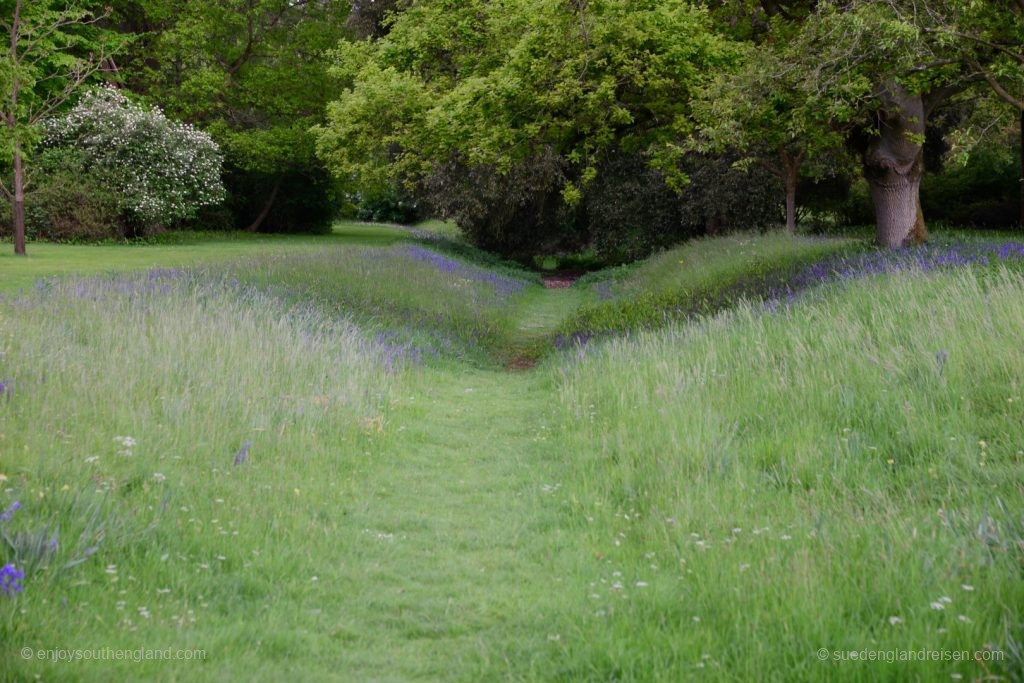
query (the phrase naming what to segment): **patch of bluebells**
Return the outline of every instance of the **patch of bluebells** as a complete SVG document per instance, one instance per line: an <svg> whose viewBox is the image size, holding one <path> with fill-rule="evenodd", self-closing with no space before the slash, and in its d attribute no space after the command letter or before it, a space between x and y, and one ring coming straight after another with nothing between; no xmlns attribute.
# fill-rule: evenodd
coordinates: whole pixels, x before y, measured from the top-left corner
<svg viewBox="0 0 1024 683"><path fill-rule="evenodd" d="M131 298L154 294L167 294L172 291L174 284L186 278L190 273L185 269L155 268L140 274L126 274L84 277L64 282L58 278L49 278L36 281L35 290L42 294L50 294L60 291L65 291L75 298L92 301L103 301L115 296L123 296ZM25 305L32 305L29 299L23 298L16 302Z"/></svg>
<svg viewBox="0 0 1024 683"><path fill-rule="evenodd" d="M11 379L0 379L0 400L9 402L11 398L12 394L11 383Z"/></svg>
<svg viewBox="0 0 1024 683"><path fill-rule="evenodd" d="M496 293L502 297L509 297L522 292L529 285L526 281L497 273L489 270L453 259L442 254L417 245L407 245L396 249L401 256L416 261L427 263L439 271L450 273L456 276L469 281L489 284L493 286Z"/></svg>
<svg viewBox="0 0 1024 683"><path fill-rule="evenodd" d="M25 577L25 573L17 569L14 564L5 564L0 570L0 591L9 597L12 597L24 589L23 581Z"/></svg>
<svg viewBox="0 0 1024 683"><path fill-rule="evenodd" d="M593 289L597 295L599 301L607 301L612 300L615 296L613 289L613 284L611 280L604 280L594 284Z"/></svg>
<svg viewBox="0 0 1024 683"><path fill-rule="evenodd" d="M25 577L25 573L17 569L14 564L8 563L3 566L0 570L0 591L9 597L12 597L24 589L22 582ZM0 513L0 524L6 523L12 518L15 512L21 508L21 502L15 501L2 513Z"/></svg>
<svg viewBox="0 0 1024 683"><path fill-rule="evenodd" d="M719 309L741 297L760 299L766 312L773 313L796 302L800 294L814 287L835 282L851 281L878 275L906 272L922 273L967 266L983 266L1024 260L1024 241L975 241L946 244L934 244L891 250L876 250L853 254L833 256L790 272L775 272L754 282L743 282L721 293L714 302L695 310L678 307L661 312L664 323L700 311ZM610 335L609 331L576 330L570 333L557 335L553 343L560 350L577 349L577 357L585 356L585 347L594 339ZM596 283L595 290L605 283ZM606 291L613 298L610 287ZM628 335L628 329L619 332Z"/></svg>
<svg viewBox="0 0 1024 683"><path fill-rule="evenodd" d="M436 351L425 352L420 346L404 339L398 333L389 331L376 334L374 339L373 346L386 369L392 371L406 365L418 366L422 364L426 355L438 357Z"/></svg>
<svg viewBox="0 0 1024 683"><path fill-rule="evenodd" d="M19 501L15 501L2 513L0 513L0 524L8 522L13 516L16 511L23 507Z"/></svg>
<svg viewBox="0 0 1024 683"><path fill-rule="evenodd" d="M937 270L969 266L981 266L1024 259L1024 241L1004 242L963 242L944 245L928 245L891 250L878 250L851 255L831 257L799 270L777 282L769 285L760 293L765 300L766 309L775 310L780 303L792 303L800 292L818 285L879 275L906 272L931 272Z"/></svg>

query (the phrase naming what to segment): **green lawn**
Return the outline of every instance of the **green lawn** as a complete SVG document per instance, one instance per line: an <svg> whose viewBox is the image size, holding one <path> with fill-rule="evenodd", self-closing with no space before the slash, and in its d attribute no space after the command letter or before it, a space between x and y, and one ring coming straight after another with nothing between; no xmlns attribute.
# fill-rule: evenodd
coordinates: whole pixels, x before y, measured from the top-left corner
<svg viewBox="0 0 1024 683"><path fill-rule="evenodd" d="M408 237L408 233L400 228L359 223L342 222L335 225L331 234L320 236L280 236L239 233L224 237L208 232L190 242L187 236L170 244L106 245L71 245L36 242L29 242L26 257L15 257L9 244L0 244L0 294L31 286L39 279L56 275L89 274L150 268L183 266L236 259L260 252L310 248L334 244L371 245L391 244Z"/></svg>
<svg viewBox="0 0 1024 683"><path fill-rule="evenodd" d="M1024 433L1021 398L1024 280L1016 261L924 273L904 272L820 287L779 310L739 300L727 310L552 353L552 338L600 295L588 283L566 290L543 290L536 276L450 243L428 252L398 229L343 225L333 235L150 247L32 246L52 268L4 257L26 284L53 273L109 271L104 254L119 267L203 263L195 270L63 280L0 303L0 507L22 504L0 528L0 560L29 569L22 594L0 598L0 680L723 680L949 680L1021 675ZM626 288L647 270L666 290L687 295L714 270L741 278L792 266L789 237L746 235L742 254L727 240L702 244L675 271L664 256L634 270L609 272ZM40 661L38 649L205 649L204 661ZM981 650L981 661L839 661L836 652ZM821 258L849 245L816 241ZM232 464L247 441L247 462Z"/></svg>

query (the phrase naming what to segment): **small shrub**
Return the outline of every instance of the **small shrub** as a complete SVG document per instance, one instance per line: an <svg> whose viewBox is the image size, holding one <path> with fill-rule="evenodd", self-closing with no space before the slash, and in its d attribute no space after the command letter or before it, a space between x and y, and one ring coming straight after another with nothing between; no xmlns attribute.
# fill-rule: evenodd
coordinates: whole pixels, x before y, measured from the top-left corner
<svg viewBox="0 0 1024 683"><path fill-rule="evenodd" d="M415 200L407 194L398 189L392 189L385 193L370 195L360 198L357 205L355 217L359 220L375 222L394 223L405 225L410 225L417 222L421 216Z"/></svg>

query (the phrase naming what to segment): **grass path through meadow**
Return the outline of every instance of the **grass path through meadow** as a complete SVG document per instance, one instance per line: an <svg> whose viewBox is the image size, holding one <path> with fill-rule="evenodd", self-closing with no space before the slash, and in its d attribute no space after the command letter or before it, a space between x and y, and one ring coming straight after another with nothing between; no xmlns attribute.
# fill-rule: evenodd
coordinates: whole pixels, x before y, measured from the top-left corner
<svg viewBox="0 0 1024 683"><path fill-rule="evenodd" d="M553 395L534 374L487 371L448 372L430 369L423 374L423 387L400 403L376 443L375 462L360 499L351 503L350 533L364 535L366 548L360 557L347 559L347 581L361 588L344 597L341 617L351 624L352 641L342 649L341 670L353 679L473 678L492 668L522 670L522 661L508 667L510 640L516 652L544 650L549 611L560 598L560 584L577 558L557 494L566 464L547 435Z"/></svg>
<svg viewBox="0 0 1024 683"><path fill-rule="evenodd" d="M349 568L352 583L368 590L354 594L345 609L356 635L343 665L354 679L476 678L489 671L530 670L521 659L523 652L539 655L551 645L552 612L562 600L577 598L562 586L581 556L577 535L568 532L561 488L566 466L563 452L548 435L556 396L542 374L462 367L425 369L414 394L401 400L376 442L378 463L366 481L374 483L353 506L352 532L366 535L367 553ZM539 350L550 333L587 297L578 289L537 289L529 293L517 307L518 332L509 344L509 358Z"/></svg>

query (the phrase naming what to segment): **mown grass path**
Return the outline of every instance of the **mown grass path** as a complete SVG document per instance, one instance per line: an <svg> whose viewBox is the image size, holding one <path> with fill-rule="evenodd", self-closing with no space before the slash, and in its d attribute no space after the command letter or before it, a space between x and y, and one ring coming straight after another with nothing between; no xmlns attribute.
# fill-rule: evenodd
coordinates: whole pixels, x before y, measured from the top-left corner
<svg viewBox="0 0 1024 683"><path fill-rule="evenodd" d="M574 287L554 289L537 288L527 293L518 303L514 310L517 326L515 334L508 339L506 347L499 355L502 361L512 370L525 370L534 367L541 356L550 351L552 336L562 322L583 305L591 300L593 296L588 290Z"/></svg>
<svg viewBox="0 0 1024 683"><path fill-rule="evenodd" d="M341 649L340 670L353 680L477 678L489 671L523 670L522 653L542 651L547 644L549 614L578 555L558 495L564 464L548 435L552 405L551 393L534 374L482 370L453 373L429 370L422 376L423 388L401 402L375 443L373 465L366 470L366 487L351 505L347 532L359 540L359 557L340 558L355 592L341 591L337 607L352 639Z"/></svg>
<svg viewBox="0 0 1024 683"><path fill-rule="evenodd" d="M363 590L347 595L341 605L352 638L342 657L342 669L355 680L456 679L478 680L514 670L528 676L543 676L529 662L559 642L554 615L567 598L579 601L578 588L569 581L585 552L571 529L562 491L567 462L550 433L556 399L546 374L460 367L426 369L417 378L416 392L400 400L373 443L373 465L365 471L366 487L351 507L348 532L362 541L359 560L348 559L348 580ZM534 289L517 306L518 331L503 352L514 370L530 367L550 343L551 333L588 295L579 289Z"/></svg>

